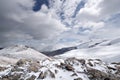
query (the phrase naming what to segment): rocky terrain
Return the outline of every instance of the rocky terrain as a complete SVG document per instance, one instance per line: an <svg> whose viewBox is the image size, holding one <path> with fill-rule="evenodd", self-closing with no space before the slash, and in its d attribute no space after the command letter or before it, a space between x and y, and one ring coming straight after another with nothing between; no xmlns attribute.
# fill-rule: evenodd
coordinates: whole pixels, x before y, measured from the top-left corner
<svg viewBox="0 0 120 80"><path fill-rule="evenodd" d="M102 61L98 59L90 59L84 60L86 59L69 58L50 58L52 59L37 60L39 61L25 59L21 59L15 64L6 66L0 65L0 80L120 80L120 63L113 63L109 64L105 63Z"/></svg>
<svg viewBox="0 0 120 80"><path fill-rule="evenodd" d="M118 58L116 62L116 57L110 57L114 55L115 55L119 58L119 45L118 43L114 45L112 44L113 42L110 44L112 45L105 45L106 44L105 42L103 47L103 43L102 46L99 46L99 45L89 48L90 47L84 48L71 48L71 49L63 48L60 50L58 50L58 52L60 52L64 49L65 53L53 56L48 56L34 49L27 46L21 45L17 45L4 48L0 50L0 80L120 80L120 62ZM86 57L88 57L88 58L83 58L85 57L81 54L85 54ZM89 57L87 55L92 56L95 58ZM56 49L55 54L57 53L57 50ZM98 55L98 57L95 57L95 55ZM69 50L68 51L68 52L65 51ZM106 56L109 55L111 55L110 56ZM106 59L108 60L103 60Z"/></svg>

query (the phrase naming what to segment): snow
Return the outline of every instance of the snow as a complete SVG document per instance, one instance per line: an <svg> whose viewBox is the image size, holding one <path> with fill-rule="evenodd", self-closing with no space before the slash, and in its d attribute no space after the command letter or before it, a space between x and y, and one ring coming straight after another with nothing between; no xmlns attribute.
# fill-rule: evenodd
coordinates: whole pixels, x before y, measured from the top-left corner
<svg viewBox="0 0 120 80"><path fill-rule="evenodd" d="M44 66L48 65L47 66L46 68L42 68L41 71L47 71L45 70L49 69L53 72L56 70L58 70L58 72L59 73L55 74L55 79L48 77L43 80L75 80L73 79L78 78L76 77L70 76L74 73L73 72L67 71L63 69L56 68L55 65L56 64L60 65L61 62L65 62L63 60L65 59L59 59L61 60L57 59L56 59L51 61L47 60L42 63L39 63L44 65ZM89 80L87 76L86 75L81 73L80 75L79 73L79 77L80 77L84 80ZM81 65L77 66L75 66L75 68L77 71L79 66L79 69L81 68L81 72L82 71L83 73L84 69L83 70L80 66Z"/></svg>
<svg viewBox="0 0 120 80"><path fill-rule="evenodd" d="M38 60L42 60L47 58L50 59L50 58L43 54L31 48L27 47L23 45L18 45L20 46L17 45L15 46L13 46L5 48L1 50L0 51L0 63L3 64L7 64L11 63L11 64L15 63L20 59L27 59Z"/></svg>
<svg viewBox="0 0 120 80"><path fill-rule="evenodd" d="M119 62L120 60L118 57L120 57L120 46L116 44L117 45L103 46L98 46L91 48L86 48L73 50L65 53L61 55L58 56L63 57L73 57L84 58L88 58L86 59L90 58L94 58L98 59L96 58L103 60L107 62Z"/></svg>
<svg viewBox="0 0 120 80"><path fill-rule="evenodd" d="M24 70L25 74L25 80L33 75L37 77L36 78L35 80L39 80L37 79L41 72L46 72L47 70L47 75L45 79L42 80L73 80L79 77L83 79L84 80L90 80L86 72L88 69L88 68L97 70L103 72L107 74L110 71L113 74L115 74L115 71L113 70L109 70L108 67L108 66L116 69L116 68L115 64L110 64L111 61L112 62L119 62L120 60L120 48L119 39L115 39L113 40L109 40L111 41L106 40L106 41L101 40L89 41L84 44L80 45L77 46L80 48L73 50L69 51L63 54L52 57L51 58L29 47L27 47L23 45L12 46L5 48L1 50L0 51L0 66L6 65L10 68L8 68L5 70L0 72L0 76L6 75L10 72L12 67L14 67L10 65L12 64L13 65L20 59L25 59L35 61L39 61L40 66L41 66L37 72L28 72L27 68L30 66L29 62L26 63L28 64L23 64L25 65L18 68ZM65 68L65 65L63 65L60 68L55 65L61 65L61 63L68 64L72 66L73 69L74 67L74 71L70 71ZM85 65L81 65L83 64L76 59L84 59L85 61ZM56 74L55 75L55 78L52 78L50 75L49 69L52 73ZM92 47L88 47L95 44L98 43L100 43ZM76 76L70 76L74 74L75 73L78 75ZM55 73L55 70L57 70L57 73ZM94 66L92 66L89 64L90 63ZM14 73L18 73L20 72L16 72ZM69 60L69 58L70 58L72 59ZM75 58L75 59L73 58L74 56ZM112 45L107 45L110 44ZM100 60L97 59L102 59ZM105 62L103 62L104 60ZM108 61L109 63L107 63ZM12 74L14 74L13 72ZM68 62L67 60L68 59Z"/></svg>

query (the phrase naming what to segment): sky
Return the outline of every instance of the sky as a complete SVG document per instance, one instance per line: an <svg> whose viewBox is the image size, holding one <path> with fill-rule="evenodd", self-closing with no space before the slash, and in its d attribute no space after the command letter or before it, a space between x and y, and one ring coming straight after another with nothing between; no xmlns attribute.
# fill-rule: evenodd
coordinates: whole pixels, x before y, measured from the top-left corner
<svg viewBox="0 0 120 80"><path fill-rule="evenodd" d="M58 0L52 1L54 0L0 0L0 47L7 46L18 44L22 44L31 46L39 49L40 50L49 50L53 49L57 47L63 47L69 44L70 42L70 45L74 44L78 44L81 40L96 39L104 39L115 38L120 37L120 4L120 0L71 0Z"/></svg>

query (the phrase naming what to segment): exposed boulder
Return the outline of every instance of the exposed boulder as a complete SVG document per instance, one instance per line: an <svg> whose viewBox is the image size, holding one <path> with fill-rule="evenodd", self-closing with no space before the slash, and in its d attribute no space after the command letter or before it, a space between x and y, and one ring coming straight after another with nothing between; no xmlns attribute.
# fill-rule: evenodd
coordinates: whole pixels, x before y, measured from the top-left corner
<svg viewBox="0 0 120 80"><path fill-rule="evenodd" d="M47 74L47 72L41 72L39 75L38 79L42 79L46 78Z"/></svg>
<svg viewBox="0 0 120 80"><path fill-rule="evenodd" d="M66 70L70 71L74 71L74 68L70 65L66 65L65 68Z"/></svg>
<svg viewBox="0 0 120 80"><path fill-rule="evenodd" d="M102 72L96 69L91 68L87 68L87 72L89 76L90 79L103 79L109 76L108 75L108 74L104 72Z"/></svg>
<svg viewBox="0 0 120 80"><path fill-rule="evenodd" d="M73 79L76 80L84 80L81 78L75 78L77 79Z"/></svg>
<svg viewBox="0 0 120 80"><path fill-rule="evenodd" d="M34 75L33 75L27 79L25 80L35 80L36 76Z"/></svg>

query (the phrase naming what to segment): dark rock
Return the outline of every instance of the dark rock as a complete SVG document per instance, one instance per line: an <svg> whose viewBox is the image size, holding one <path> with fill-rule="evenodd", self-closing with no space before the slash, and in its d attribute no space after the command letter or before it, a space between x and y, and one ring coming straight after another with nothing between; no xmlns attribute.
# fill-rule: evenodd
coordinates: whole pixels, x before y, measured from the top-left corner
<svg viewBox="0 0 120 80"><path fill-rule="evenodd" d="M106 67L109 69L116 70L118 69L108 66Z"/></svg>
<svg viewBox="0 0 120 80"><path fill-rule="evenodd" d="M114 63L110 63L113 64L120 65L120 62L116 63L118 62L112 62Z"/></svg>
<svg viewBox="0 0 120 80"><path fill-rule="evenodd" d="M70 65L66 65L65 68L66 70L70 71L74 71L74 68Z"/></svg>
<svg viewBox="0 0 120 80"><path fill-rule="evenodd" d="M94 66L89 60L88 64L92 67Z"/></svg>
<svg viewBox="0 0 120 80"><path fill-rule="evenodd" d="M22 65L26 63L26 60L25 59L21 59L15 64L18 66L24 66Z"/></svg>
<svg viewBox="0 0 120 80"><path fill-rule="evenodd" d="M103 80L112 80L110 78L106 78Z"/></svg>
<svg viewBox="0 0 120 80"><path fill-rule="evenodd" d="M33 75L29 78L25 80L35 80L36 77L37 76Z"/></svg>
<svg viewBox="0 0 120 80"><path fill-rule="evenodd" d="M38 78L38 79L42 79L46 78L47 74L47 72L41 72Z"/></svg>
<svg viewBox="0 0 120 80"><path fill-rule="evenodd" d="M19 80L22 74L18 74L16 73L12 75L8 75L2 76L2 80Z"/></svg>
<svg viewBox="0 0 120 80"><path fill-rule="evenodd" d="M56 75L58 72L58 70L55 70Z"/></svg>
<svg viewBox="0 0 120 80"><path fill-rule="evenodd" d="M73 79L76 80L84 80L81 78L75 78L77 79Z"/></svg>
<svg viewBox="0 0 120 80"><path fill-rule="evenodd" d="M87 70L88 74L90 79L102 79L108 77L108 74L95 69L90 68L88 69Z"/></svg>
<svg viewBox="0 0 120 80"><path fill-rule="evenodd" d="M70 76L79 76L75 73L74 73Z"/></svg>
<svg viewBox="0 0 120 80"><path fill-rule="evenodd" d="M0 67L0 71L3 71L8 68L4 67Z"/></svg>
<svg viewBox="0 0 120 80"><path fill-rule="evenodd" d="M55 74L50 70L48 70L50 74L51 77L54 78L55 78Z"/></svg>
<svg viewBox="0 0 120 80"><path fill-rule="evenodd" d="M40 67L39 63L35 62L31 62L29 67L28 68L29 72L33 71L34 72L38 72L38 71Z"/></svg>
<svg viewBox="0 0 120 80"><path fill-rule="evenodd" d="M85 62L87 62L83 59L76 59L83 65L85 65Z"/></svg>

